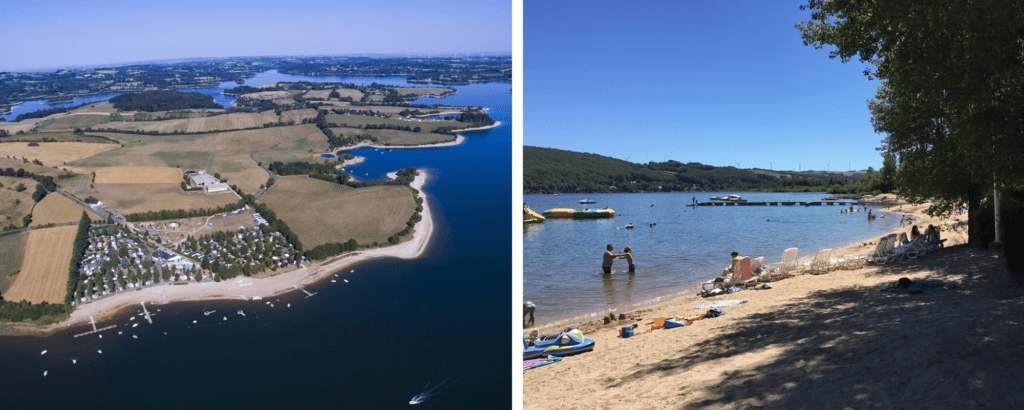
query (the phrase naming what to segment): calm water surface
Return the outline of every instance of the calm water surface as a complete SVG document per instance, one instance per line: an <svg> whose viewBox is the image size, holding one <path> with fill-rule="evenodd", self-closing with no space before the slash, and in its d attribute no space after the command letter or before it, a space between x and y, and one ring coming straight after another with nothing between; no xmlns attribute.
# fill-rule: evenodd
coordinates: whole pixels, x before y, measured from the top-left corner
<svg viewBox="0 0 1024 410"><path fill-rule="evenodd" d="M131 328L134 311L99 325L119 324L117 328L103 333L105 338L71 336L86 329L80 325L46 338L0 338L0 389L4 408L213 408L408 408L410 397L421 392L426 384L450 380L417 408L456 409L511 408L511 367L507 342L512 337L507 320L511 303L511 242L509 190L511 182L511 96L508 83L457 86L460 92L437 102L491 107L490 115L505 125L483 132L466 133L466 143L446 148L399 150L355 150L369 160L357 167L364 178L382 178L384 174L410 165L426 170L430 176L425 186L435 223L435 233L424 257L414 260L381 259L359 264L339 274L350 283L325 281L307 289L318 294L310 298L298 292L262 301L229 301L162 305L154 323ZM272 81L293 81L301 77L277 75ZM214 315L204 317L202 310L217 309ZM246 312L245 318L233 313L240 308Z"/></svg>
<svg viewBox="0 0 1024 410"><path fill-rule="evenodd" d="M718 275L730 262L729 252L737 250L741 255L755 257L764 256L766 264L780 262L783 249L798 246L801 256L812 256L819 249L838 248L884 234L898 227L899 216L868 221L865 213L837 214L838 206L764 206L690 207L691 200L706 201L712 196L727 196L736 192L708 192L704 193L681 193L524 195L524 201L538 213L554 208L610 207L616 211L615 219L587 220L552 220L524 227L524 299L536 302L539 322L554 326L587 320L604 315L610 310L625 311L685 293L700 282ZM633 251L637 273L629 276L625 260L615 260L612 276L601 273L602 255L607 244L613 244L616 254L629 245ZM818 200L828 195L823 193L740 193L749 201ZM597 200L597 204L581 205L577 201L585 198ZM635 229L616 229L633 222Z"/></svg>

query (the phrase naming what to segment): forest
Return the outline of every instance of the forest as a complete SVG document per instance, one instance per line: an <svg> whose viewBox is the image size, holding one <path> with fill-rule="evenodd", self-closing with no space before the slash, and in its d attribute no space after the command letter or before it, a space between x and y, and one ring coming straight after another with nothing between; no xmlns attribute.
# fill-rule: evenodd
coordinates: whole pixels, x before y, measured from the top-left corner
<svg viewBox="0 0 1024 410"><path fill-rule="evenodd" d="M547 148L524 146L523 163L524 193L578 193L714 191L819 192L856 195L885 193L891 190L892 172L876 172L871 168L863 175L845 176L839 173L752 170L732 167L717 167L694 162L684 163L673 160L640 164L594 154L576 152Z"/></svg>
<svg viewBox="0 0 1024 410"><path fill-rule="evenodd" d="M225 108L214 102L213 97L197 93L186 93L171 91L147 91L139 93L125 94L111 98L110 102L118 109L128 111L145 111L149 112L192 109L220 109Z"/></svg>

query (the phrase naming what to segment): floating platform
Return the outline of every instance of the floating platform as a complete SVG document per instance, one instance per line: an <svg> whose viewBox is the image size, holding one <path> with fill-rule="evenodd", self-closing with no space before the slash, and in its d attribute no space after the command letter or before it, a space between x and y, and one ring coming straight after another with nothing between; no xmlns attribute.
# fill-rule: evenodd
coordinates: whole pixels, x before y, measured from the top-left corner
<svg viewBox="0 0 1024 410"><path fill-rule="evenodd" d="M858 205L858 201L822 201L764 201L730 202L726 201L700 202L696 203L696 206L798 206L796 205L805 206L839 205L842 206Z"/></svg>

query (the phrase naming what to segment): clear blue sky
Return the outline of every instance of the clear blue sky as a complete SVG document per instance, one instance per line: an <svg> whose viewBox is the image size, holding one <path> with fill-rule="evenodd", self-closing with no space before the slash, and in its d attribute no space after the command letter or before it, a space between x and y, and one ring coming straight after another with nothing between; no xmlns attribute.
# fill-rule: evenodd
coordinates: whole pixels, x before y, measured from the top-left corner
<svg viewBox="0 0 1024 410"><path fill-rule="evenodd" d="M524 144L598 154L638 162L674 160L746 168L838 170L880 168L882 159L876 150L883 136L873 132L866 101L874 96L878 83L863 76L864 65L856 61L845 64L828 57L828 50L804 46L794 24L809 19L809 12L799 10L800 1L652 1L640 2L576 1L527 1L524 5Z"/></svg>
<svg viewBox="0 0 1024 410"><path fill-rule="evenodd" d="M0 6L0 72L85 65L94 65L178 58L280 55L415 54L486 53L511 53L511 3L507 0L446 0L442 1L394 0L355 1L267 0L144 0L81 0L4 0Z"/></svg>

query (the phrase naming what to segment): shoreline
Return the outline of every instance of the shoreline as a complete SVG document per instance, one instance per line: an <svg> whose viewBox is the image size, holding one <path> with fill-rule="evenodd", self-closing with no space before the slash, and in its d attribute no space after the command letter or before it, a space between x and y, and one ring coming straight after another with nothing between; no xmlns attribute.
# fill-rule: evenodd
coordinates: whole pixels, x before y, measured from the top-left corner
<svg viewBox="0 0 1024 410"><path fill-rule="evenodd" d="M556 319L550 322L538 323L528 328L523 328L524 333L536 330L543 332L552 329L559 329L587 324L606 316L610 313L620 314L653 309L685 297L692 296L700 290L700 283L707 280L712 280L718 276L712 272L702 280L681 289L623 306L606 308L599 311L581 313L567 318ZM942 225L952 221L967 220L966 215L944 219L931 217L923 212L928 208L929 202L918 205L891 205L889 209L880 208L876 210L880 218L883 214L904 215L911 215L915 217L914 222L880 236L874 236L854 241L833 249L831 259L841 258L846 255L859 256L872 252L879 239L890 234L905 232L909 236L912 225L925 225L919 229L923 233L928 224L934 224L941 229L945 238L950 225ZM802 262L812 260L816 251L827 248L821 247L812 250L808 255L798 257L798 261ZM765 266L780 262L766 256ZM781 254L770 257L781 258ZM808 250L801 248L801 253ZM966 243L966 235L962 241ZM902 211L903 206L908 209Z"/></svg>
<svg viewBox="0 0 1024 410"><path fill-rule="evenodd" d="M597 343L593 351L563 358L561 362L527 371L523 376L523 409L547 408L556 403L574 403L575 408L825 408L838 403L859 403L852 407L948 407L961 407L984 399L988 404L1005 393L969 387L975 371L992 372L984 380L1014 379L1011 368L997 369L1018 353L1014 342L1024 335L1024 327L1005 324L1024 311L1024 289L1014 285L1001 256L964 246L968 237L963 215L937 219L922 213L928 205L891 206L887 214L912 214L920 218L913 225L938 226L948 248L894 264L872 265L811 275L804 273L772 282L771 290L747 289L732 295L704 298L692 294L626 312L607 324L600 318L572 326ZM678 317L703 314L710 308L697 305L741 298L745 303L722 307L724 317L694 321L681 329L660 329L644 333L657 317ZM902 276L918 282L956 284L954 290L926 290L920 296L904 292L878 292L882 285L891 284ZM873 249L878 240L857 243L835 250L840 255L862 255ZM632 339L618 337L619 328L636 325ZM933 386L925 389L889 389L914 384ZM910 224L892 233L909 232Z"/></svg>
<svg viewBox="0 0 1024 410"><path fill-rule="evenodd" d="M270 277L259 279L243 276L219 282L209 281L176 286L169 284L148 287L135 291L127 291L83 305L78 305L68 318L56 324L43 326L20 323L0 324L6 331L0 333L18 336L47 336L61 329L88 324L91 316L97 320L107 319L125 310L138 308L141 303L146 302L164 305L176 302L191 302L207 300L228 300L251 301L253 296L268 298L290 292L300 292L299 287L313 285L337 272L357 263L377 258L415 259L423 254L433 235L433 218L428 199L422 189L427 177L426 171L421 170L410 186L418 191L417 196L423 198L423 218L416 226L411 240L388 247L357 251L336 256L325 261L306 264L299 268Z"/></svg>

